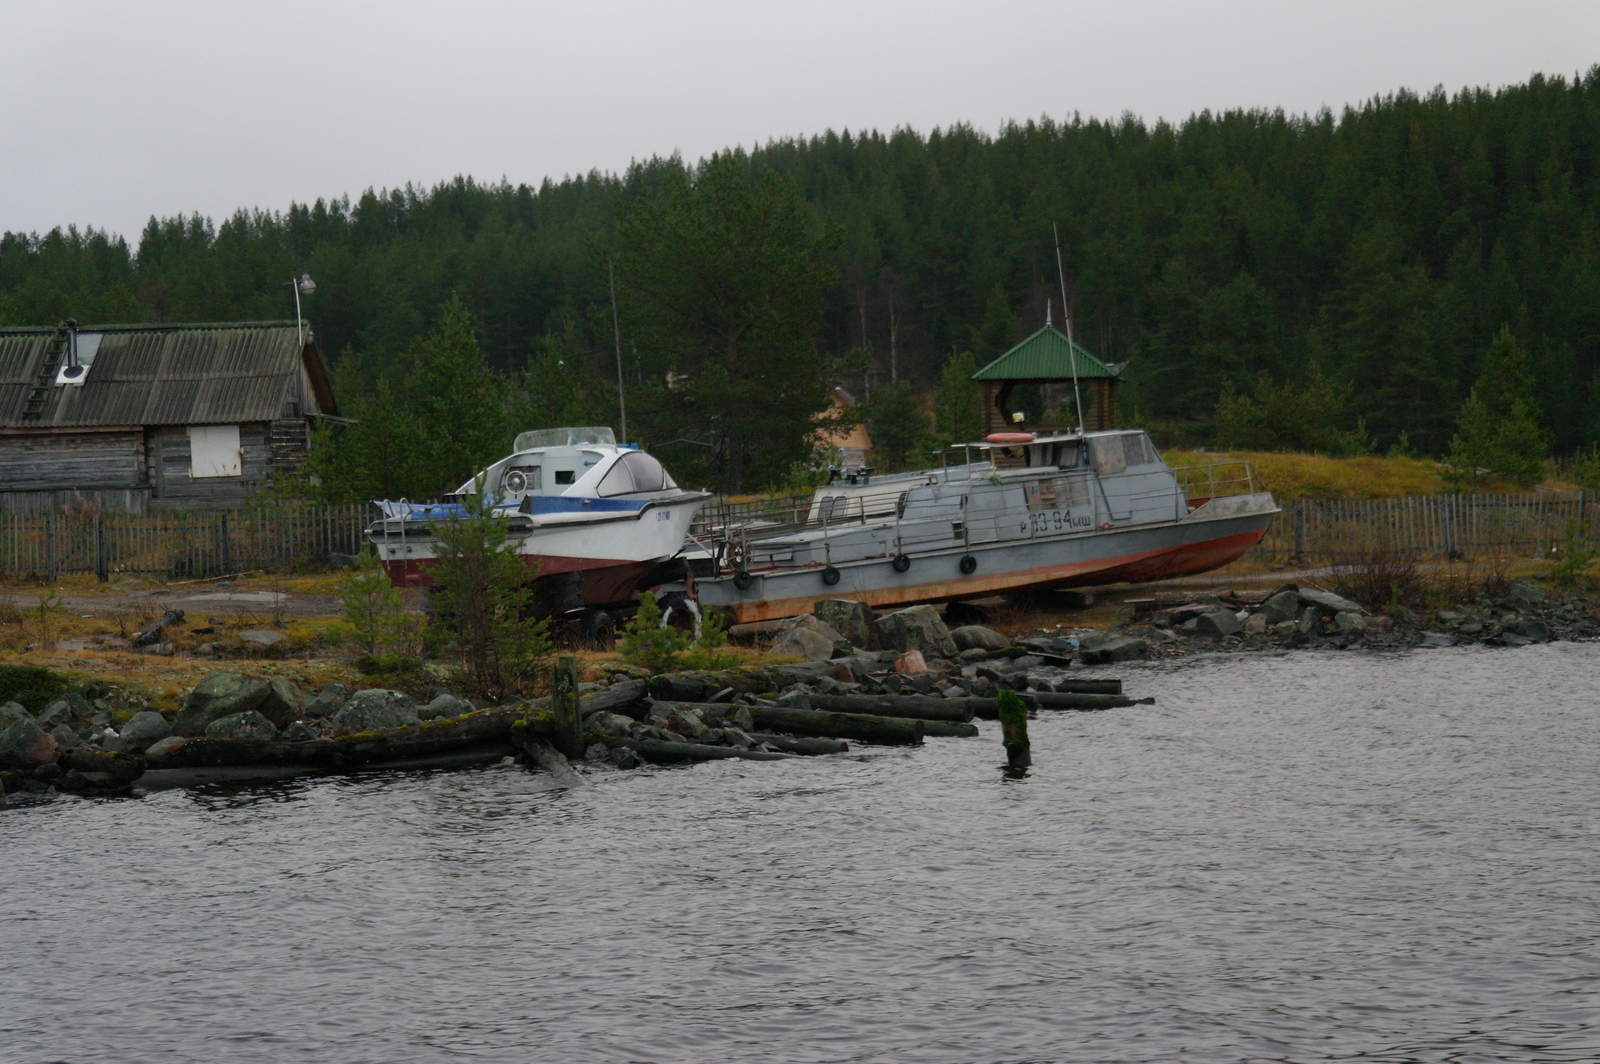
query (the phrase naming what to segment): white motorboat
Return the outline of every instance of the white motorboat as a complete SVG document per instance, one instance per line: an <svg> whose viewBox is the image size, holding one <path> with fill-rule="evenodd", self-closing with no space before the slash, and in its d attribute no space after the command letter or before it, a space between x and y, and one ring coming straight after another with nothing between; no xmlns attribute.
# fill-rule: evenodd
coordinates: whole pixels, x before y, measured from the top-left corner
<svg viewBox="0 0 1600 1064"><path fill-rule="evenodd" d="M609 427L579 427L529 431L517 436L512 453L487 467L440 503L378 502L385 515L366 530L392 582L398 586L429 586L429 570L436 562L435 522L463 517L462 497L483 491L506 520L517 551L538 574L533 580L539 612L554 615L632 604L641 590L682 574L682 563L671 564L682 548L692 519L710 495L680 488L656 458L632 445L617 443Z"/></svg>

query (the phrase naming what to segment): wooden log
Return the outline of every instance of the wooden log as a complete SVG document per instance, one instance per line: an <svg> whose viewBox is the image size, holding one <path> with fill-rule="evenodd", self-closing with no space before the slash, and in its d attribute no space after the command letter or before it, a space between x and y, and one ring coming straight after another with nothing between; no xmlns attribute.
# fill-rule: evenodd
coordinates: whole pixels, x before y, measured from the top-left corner
<svg viewBox="0 0 1600 1064"><path fill-rule="evenodd" d="M747 706L755 726L764 731L776 731L802 735L842 738L888 745L921 745L925 732L923 720L914 719L761 706Z"/></svg>
<svg viewBox="0 0 1600 1064"><path fill-rule="evenodd" d="M799 737L779 735L771 733L753 732L750 737L760 743L773 746L781 751L806 756L815 756L844 753L848 752L849 744L843 740L819 737Z"/></svg>
<svg viewBox="0 0 1600 1064"><path fill-rule="evenodd" d="M978 737L979 729L975 724L944 721L923 721L925 736L936 737Z"/></svg>
<svg viewBox="0 0 1600 1064"><path fill-rule="evenodd" d="M514 745L562 785L574 788L586 785L586 781L573 770L567 758L536 731L529 723L520 722L511 728L511 738Z"/></svg>
<svg viewBox="0 0 1600 1064"><path fill-rule="evenodd" d="M146 770L146 762L142 756L101 750L86 746L79 746L64 751L57 757L57 764L64 770L101 774L120 784L130 783L140 778Z"/></svg>
<svg viewBox="0 0 1600 1064"><path fill-rule="evenodd" d="M631 749L643 759L656 763L677 763L681 762L726 759L759 760L776 760L789 759L797 755L789 753L752 750L730 747L660 740L608 739L607 744L613 747Z"/></svg>
<svg viewBox="0 0 1600 1064"><path fill-rule="evenodd" d="M848 695L812 695L809 700L813 708L818 710L961 723L969 722L974 715L967 699L930 696L870 696Z"/></svg>
<svg viewBox="0 0 1600 1064"><path fill-rule="evenodd" d="M1039 708L1052 709L1101 709L1125 707L1140 704L1153 704L1155 698L1135 699L1119 694L1037 692L1022 692L1023 701Z"/></svg>
<svg viewBox="0 0 1600 1064"><path fill-rule="evenodd" d="M1056 692L1062 693L1103 694L1123 694L1123 682L1119 679L1079 679L1064 681L1055 685Z"/></svg>

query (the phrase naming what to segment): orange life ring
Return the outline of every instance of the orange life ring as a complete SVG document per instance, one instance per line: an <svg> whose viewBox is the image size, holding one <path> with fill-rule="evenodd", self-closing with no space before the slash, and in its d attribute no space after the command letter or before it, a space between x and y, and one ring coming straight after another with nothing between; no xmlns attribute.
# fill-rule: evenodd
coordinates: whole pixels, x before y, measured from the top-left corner
<svg viewBox="0 0 1600 1064"><path fill-rule="evenodd" d="M998 432L986 436L986 442L1001 444L1024 444L1033 442L1036 434L1025 432Z"/></svg>

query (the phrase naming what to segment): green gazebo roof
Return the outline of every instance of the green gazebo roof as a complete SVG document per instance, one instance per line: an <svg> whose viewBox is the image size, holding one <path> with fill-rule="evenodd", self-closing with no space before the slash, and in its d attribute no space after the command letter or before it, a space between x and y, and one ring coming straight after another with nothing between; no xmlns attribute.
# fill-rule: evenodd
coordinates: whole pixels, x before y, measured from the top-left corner
<svg viewBox="0 0 1600 1064"><path fill-rule="evenodd" d="M1032 380L1047 381L1070 380L1074 375L1074 353L1076 364L1076 375L1078 379L1117 378L1119 374L1052 326L1046 325L973 374L971 379L975 381L1015 381Z"/></svg>

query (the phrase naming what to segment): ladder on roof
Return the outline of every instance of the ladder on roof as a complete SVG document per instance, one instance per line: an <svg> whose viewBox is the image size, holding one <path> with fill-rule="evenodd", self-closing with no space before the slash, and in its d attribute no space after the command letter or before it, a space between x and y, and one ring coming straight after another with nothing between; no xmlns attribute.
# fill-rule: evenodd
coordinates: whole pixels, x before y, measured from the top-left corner
<svg viewBox="0 0 1600 1064"><path fill-rule="evenodd" d="M23 420L36 420L41 417L52 387L69 339L68 327L64 324L58 328L48 344L35 376L32 388L25 403L21 416Z"/></svg>

